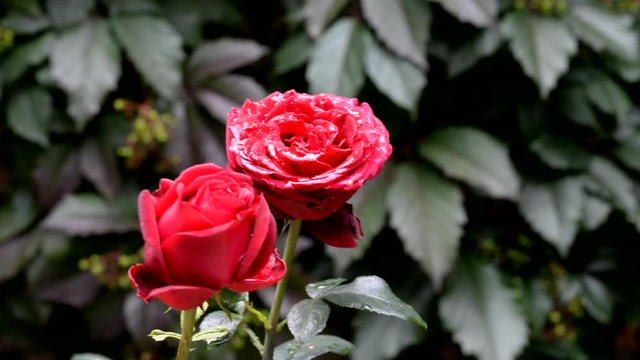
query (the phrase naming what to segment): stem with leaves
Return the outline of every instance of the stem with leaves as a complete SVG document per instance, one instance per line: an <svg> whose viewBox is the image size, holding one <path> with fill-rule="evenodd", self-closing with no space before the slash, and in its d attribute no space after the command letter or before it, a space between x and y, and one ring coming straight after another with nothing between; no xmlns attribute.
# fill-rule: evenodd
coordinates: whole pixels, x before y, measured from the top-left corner
<svg viewBox="0 0 640 360"><path fill-rule="evenodd" d="M196 308L192 309L183 311L181 313L181 335L178 349L177 351L176 360L187 360L189 355L190 348L195 325L196 312Z"/></svg>
<svg viewBox="0 0 640 360"><path fill-rule="evenodd" d="M285 295L296 246L302 222L302 220L296 219L290 223L289 231L285 243L284 260L287 267L287 271L284 277L279 281L277 285L273 303L269 314L266 332L264 342L263 360L270 360L273 358L274 344L274 338L278 325L282 303Z"/></svg>

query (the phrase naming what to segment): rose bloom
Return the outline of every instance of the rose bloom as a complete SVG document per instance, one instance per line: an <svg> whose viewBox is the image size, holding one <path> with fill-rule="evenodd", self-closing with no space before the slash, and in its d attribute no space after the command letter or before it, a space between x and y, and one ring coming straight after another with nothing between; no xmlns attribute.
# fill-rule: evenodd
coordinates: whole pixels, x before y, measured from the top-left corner
<svg viewBox="0 0 640 360"><path fill-rule="evenodd" d="M259 101L245 101L241 108L234 108L229 112L227 121L226 142L229 167L233 170L249 175L253 180L256 187L262 191L276 214L286 218L308 220L316 220L346 216L354 218L338 222L350 227L353 235L359 236L359 223L345 203L366 181L376 176L392 152L388 133L382 122L375 117L368 103L359 104L357 99L327 94L309 95L291 90L284 93L276 92ZM320 239L335 246L351 247L356 245L351 237L335 240L326 232Z"/></svg>
<svg viewBox="0 0 640 360"><path fill-rule="evenodd" d="M223 169L210 163L191 167L182 172L175 181L162 179L158 190L152 193L147 190L141 191L138 201L139 218L142 235L145 241L144 250L144 264L137 264L130 268L129 277L139 297L148 302L155 297L176 310L185 310L195 308L225 287L236 292L257 290L273 284L283 277L286 271L286 266L275 249L277 230L275 220L264 197L256 193L248 176Z"/></svg>

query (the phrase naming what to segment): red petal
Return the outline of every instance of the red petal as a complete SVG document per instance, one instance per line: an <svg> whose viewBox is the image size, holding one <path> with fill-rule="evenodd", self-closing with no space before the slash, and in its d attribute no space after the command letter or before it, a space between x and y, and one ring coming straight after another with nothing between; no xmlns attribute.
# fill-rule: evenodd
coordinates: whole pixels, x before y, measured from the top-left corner
<svg viewBox="0 0 640 360"><path fill-rule="evenodd" d="M360 221L353 212L352 205L345 203L343 207L323 220L303 221L303 228L313 237L331 246L342 248L352 248L357 246L356 240L362 239L363 235Z"/></svg>
<svg viewBox="0 0 640 360"><path fill-rule="evenodd" d="M145 264L155 272L166 283L170 282L171 278L166 269L166 264L162 252L161 245L161 241L159 233L155 210L156 204L156 198L147 190L143 190L140 194L138 200L138 207L140 227L142 235L145 241L144 250L144 254Z"/></svg>
<svg viewBox="0 0 640 360"><path fill-rule="evenodd" d="M243 278L254 269L261 269L268 260L270 251L274 248L277 235L277 226L274 218L264 197L260 196L259 204L257 206L255 222L251 239L245 252L235 278Z"/></svg>
<svg viewBox="0 0 640 360"><path fill-rule="evenodd" d="M256 273L235 283L226 287L229 289L236 292L255 291L272 285L278 282L285 275L287 270L285 262L280 258L277 249L274 249L266 264Z"/></svg>

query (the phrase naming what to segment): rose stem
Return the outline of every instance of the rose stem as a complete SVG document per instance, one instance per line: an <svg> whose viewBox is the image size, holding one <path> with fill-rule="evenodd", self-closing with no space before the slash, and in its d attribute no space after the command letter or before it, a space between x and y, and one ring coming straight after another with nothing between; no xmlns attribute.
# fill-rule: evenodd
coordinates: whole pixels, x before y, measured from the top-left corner
<svg viewBox="0 0 640 360"><path fill-rule="evenodd" d="M178 349L177 351L176 360L187 360L189 355L190 348L195 324L196 308L188 310L181 311L181 336Z"/></svg>
<svg viewBox="0 0 640 360"><path fill-rule="evenodd" d="M273 304L269 313L268 322L269 326L265 334L264 345L263 360L271 360L273 356L274 346L274 338L279 320L282 303L285 295L289 277L291 271L296 245L302 222L302 220L296 219L291 222L289 229L288 235L285 241L284 261L285 261L287 268L285 276L278 282L275 293Z"/></svg>

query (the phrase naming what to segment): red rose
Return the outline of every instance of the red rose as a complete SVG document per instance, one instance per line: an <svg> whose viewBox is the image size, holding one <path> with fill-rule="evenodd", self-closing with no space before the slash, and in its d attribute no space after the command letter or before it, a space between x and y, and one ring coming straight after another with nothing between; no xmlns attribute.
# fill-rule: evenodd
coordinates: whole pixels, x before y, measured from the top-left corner
<svg viewBox="0 0 640 360"><path fill-rule="evenodd" d="M248 175L253 179L255 186L262 191L276 214L290 218L308 220L317 220L326 218L339 210L352 195L368 180L376 176L392 151L387 130L380 120L376 118L367 103L358 104L358 100L329 94L308 95L289 90L285 93L275 92L260 101L245 101L242 107L232 109L228 115L226 136L227 154L230 168Z"/></svg>
<svg viewBox="0 0 640 360"><path fill-rule="evenodd" d="M277 230L275 221L263 196L255 193L251 180L247 176L229 171L212 164L204 164L191 167L182 172L175 181L164 179L160 180L160 188L151 194L147 189L140 193L138 203L141 231L145 241L144 254L144 263L133 266L129 271L129 277L139 296L146 301L156 298L173 308L183 310L195 308L224 288L239 292L256 290L273 284L283 277L286 271L286 266L274 248Z"/></svg>

